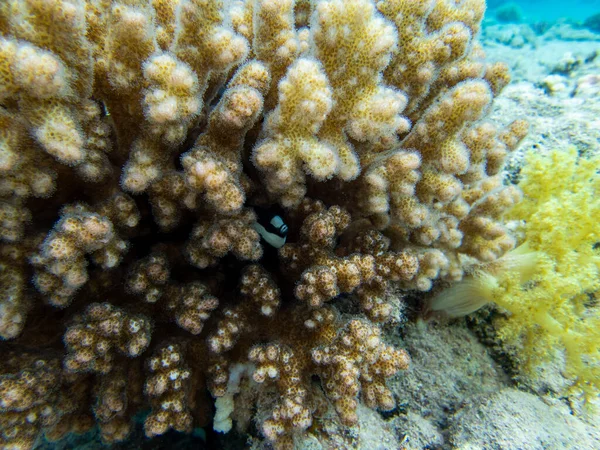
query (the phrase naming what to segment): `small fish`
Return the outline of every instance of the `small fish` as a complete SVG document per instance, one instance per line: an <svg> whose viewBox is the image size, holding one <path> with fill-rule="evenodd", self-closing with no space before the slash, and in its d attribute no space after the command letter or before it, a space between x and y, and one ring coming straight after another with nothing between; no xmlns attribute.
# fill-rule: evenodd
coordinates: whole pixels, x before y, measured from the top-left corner
<svg viewBox="0 0 600 450"><path fill-rule="evenodd" d="M265 242L271 246L277 249L281 248L286 242L288 231L288 227L280 215L268 210L261 211L257 209L257 221L253 224L253 228L257 231Z"/></svg>
<svg viewBox="0 0 600 450"><path fill-rule="evenodd" d="M102 101L98 100L97 103L100 108L101 112L101 117L108 117L110 116L110 112L109 112L106 104Z"/></svg>

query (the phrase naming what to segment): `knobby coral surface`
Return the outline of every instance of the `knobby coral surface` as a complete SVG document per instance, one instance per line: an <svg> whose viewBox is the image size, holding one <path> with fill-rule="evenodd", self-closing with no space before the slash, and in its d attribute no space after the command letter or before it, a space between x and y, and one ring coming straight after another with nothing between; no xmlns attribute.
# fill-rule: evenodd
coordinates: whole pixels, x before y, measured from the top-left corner
<svg viewBox="0 0 600 450"><path fill-rule="evenodd" d="M408 366L408 354L384 342L379 326L394 317L392 289L428 291L436 280L457 281L472 263L496 260L515 245L502 220L503 213L521 198L518 189L502 184L503 161L526 133L527 125L519 120L502 130L485 120L492 101L510 80L504 64L487 64L476 40L486 3L482 0L241 0L5 0L0 3L0 333L3 358L0 364L0 447L29 449L43 433L50 440L97 425L105 443L126 440L136 412L149 412L144 425L148 437L209 424L215 397L214 429L229 431L234 418L241 429L254 419L263 436L278 448L292 448L295 437L310 427L325 398L345 425L356 425L357 401L387 411L395 405L385 380ZM354 299L355 306L340 312L338 299ZM276 402L264 400L276 392Z"/></svg>

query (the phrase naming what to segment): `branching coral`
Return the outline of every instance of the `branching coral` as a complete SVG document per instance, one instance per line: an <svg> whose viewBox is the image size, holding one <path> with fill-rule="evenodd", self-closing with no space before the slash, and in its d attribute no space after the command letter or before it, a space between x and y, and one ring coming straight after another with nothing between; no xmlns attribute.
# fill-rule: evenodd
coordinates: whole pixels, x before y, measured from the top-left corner
<svg viewBox="0 0 600 450"><path fill-rule="evenodd" d="M5 355L2 363L0 381L0 416L2 420L0 443L4 448L32 448L37 440L40 428L45 429L46 439L57 440L70 431L84 432L94 426L89 405L89 381L84 377L70 375L61 370L60 356L51 352L45 355L11 351Z"/></svg>
<svg viewBox="0 0 600 450"><path fill-rule="evenodd" d="M0 391L15 399L31 398L31 380L39 378L37 399L0 407L2 446L28 449L42 431L48 439L89 428L92 416L107 444L127 439L135 412L151 410L144 427L148 437L207 424L202 410L207 390L216 398L215 428L227 432L234 417L241 429L249 423L253 402L260 406L255 418L264 437L278 448L288 448L310 425L322 399L329 398L344 425L355 425L358 401L382 410L394 407L385 380L408 366L408 355L385 343L379 327L396 315L392 294L396 289L428 291L435 280L456 281L477 261L493 261L512 248L514 240L502 221L503 212L520 199L519 190L502 184L502 163L527 131L521 120L500 131L484 119L493 99L509 80L504 64L486 64L476 39L485 4L484 0L314 0L242 0L6 0L0 6L0 333L6 353L28 348L27 354L0 366ZM339 298L356 300L358 307L339 313ZM37 408L53 417L25 421L26 413ZM279 254L267 242L281 242ZM279 398L275 403L264 400L275 392ZM260 241L268 233L283 235Z"/></svg>

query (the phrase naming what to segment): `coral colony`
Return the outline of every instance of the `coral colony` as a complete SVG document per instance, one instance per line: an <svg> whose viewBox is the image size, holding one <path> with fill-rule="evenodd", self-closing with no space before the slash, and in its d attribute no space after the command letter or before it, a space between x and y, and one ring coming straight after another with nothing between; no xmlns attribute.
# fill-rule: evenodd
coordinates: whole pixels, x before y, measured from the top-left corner
<svg viewBox="0 0 600 450"><path fill-rule="evenodd" d="M429 291L436 280L458 281L472 264L497 260L516 244L500 216L522 197L518 188L502 184L503 161L526 134L527 124L518 120L502 130L485 120L492 101L509 81L506 65L487 63L476 39L485 8L484 0L245 0L5 0L0 3L0 342L0 447L29 450L42 434L50 440L98 426L104 443L127 440L137 413L145 412L144 430L148 437L209 425L222 432L255 422L261 435L276 448L289 448L327 406L344 426L356 425L358 402L386 411L395 406L385 381L409 365L409 354L383 341L380 327L394 315L399 292ZM354 305L345 311L337 306L340 296Z"/></svg>

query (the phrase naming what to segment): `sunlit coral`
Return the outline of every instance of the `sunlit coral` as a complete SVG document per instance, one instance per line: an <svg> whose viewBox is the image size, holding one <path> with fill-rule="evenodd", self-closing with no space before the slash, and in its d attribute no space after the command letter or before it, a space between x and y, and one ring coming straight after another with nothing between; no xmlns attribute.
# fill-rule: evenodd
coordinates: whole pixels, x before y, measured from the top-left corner
<svg viewBox="0 0 600 450"><path fill-rule="evenodd" d="M515 240L502 221L503 213L521 199L518 189L502 183L503 161L528 131L522 120L500 130L485 120L492 101L509 80L506 65L486 63L476 39L486 2L441 0L237 0L8 0L0 3L0 331L2 351L13 356L0 365L0 395L17 403L0 405L0 447L28 449L42 432L50 440L97 425L106 444L128 439L136 412L149 411L144 428L148 437L207 425L208 392L216 399L215 429L245 428L254 414L263 437L277 448L289 448L314 422L320 399L328 398L341 422L354 427L358 402L387 411L395 406L385 380L409 366L408 354L387 344L379 325L398 318L399 290L429 291L436 280L459 281L474 262L495 260L514 247ZM275 391L277 403L261 401ZM22 346L29 350L22 357L14 356ZM341 312L343 302L356 305Z"/></svg>

